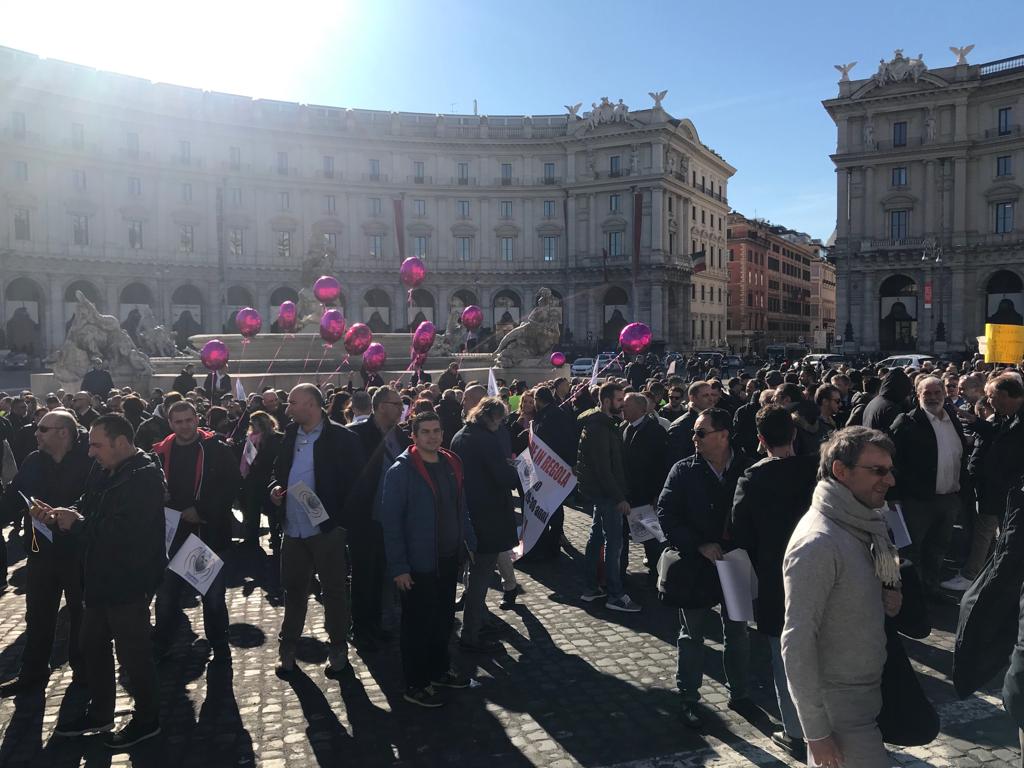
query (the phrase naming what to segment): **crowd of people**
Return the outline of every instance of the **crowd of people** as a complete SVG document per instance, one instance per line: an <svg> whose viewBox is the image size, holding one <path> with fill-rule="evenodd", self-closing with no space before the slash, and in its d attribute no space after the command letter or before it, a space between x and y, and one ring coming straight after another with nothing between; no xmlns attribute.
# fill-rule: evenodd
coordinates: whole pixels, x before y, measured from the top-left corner
<svg viewBox="0 0 1024 768"><path fill-rule="evenodd" d="M456 646L465 655L501 652L489 615L488 589L496 569L501 576L501 608L513 607L519 593L513 553L519 541L517 456L537 437L575 471L578 487L566 502L592 516L580 577L580 600L623 613L666 609L626 593L630 510L652 505L666 541L644 541L644 563L664 605L679 609L677 684L683 723L699 730L707 719L701 700L706 637L722 629L729 708L750 717L751 652L749 623L729 617L716 564L734 550L745 549L760 583L753 624L769 642L781 723L771 740L793 755L823 766L888 766L884 744L934 738L937 721L883 699L883 683L903 653L898 635L927 636L929 602L968 591L982 573L1024 474L1024 384L1017 368L972 363L915 369L771 366L728 379L692 360L682 376L650 373L641 357L626 367L623 378L498 382L496 393L450 366L434 383L333 387L305 383L235 399L230 382L211 374L199 385L189 365L168 392L139 393L93 376L79 392L0 394L0 437L4 452L0 525L15 525L25 546L25 642L18 676L0 688L5 697L46 687L61 596L69 608L68 656L74 683L87 691L88 709L58 721L54 734L66 737L113 731L115 682L112 639L136 704L131 720L106 741L121 750L159 733L159 675L183 625L182 599L195 588L165 566L192 533L225 560L262 545L265 530L284 611L278 638L278 674L292 674L311 594L322 602L331 677L348 670L350 644L372 653L398 636L406 702L425 707L444 706L445 690L470 687L450 657L457 610L464 612ZM231 664L224 568L201 595L203 628L215 664ZM527 558L554 559L567 547L560 506ZM172 541L165 541L165 508L181 516ZM310 517L307 486L326 511L326 520ZM897 550L893 511L909 534ZM6 587L7 549L0 536L0 577Z"/></svg>

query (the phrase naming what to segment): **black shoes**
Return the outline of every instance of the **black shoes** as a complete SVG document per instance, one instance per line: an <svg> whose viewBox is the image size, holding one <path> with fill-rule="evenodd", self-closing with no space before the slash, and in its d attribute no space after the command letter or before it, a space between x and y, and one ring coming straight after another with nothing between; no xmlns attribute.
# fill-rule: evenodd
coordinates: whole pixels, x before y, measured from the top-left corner
<svg viewBox="0 0 1024 768"><path fill-rule="evenodd" d="M143 723L133 717L125 727L104 739L105 746L115 751L122 751L130 748L145 740L155 737L161 733L159 722Z"/></svg>
<svg viewBox="0 0 1024 768"><path fill-rule="evenodd" d="M444 676L431 682L431 687L437 686L442 687L456 689L464 689L470 687L471 681L469 677L458 673L449 669Z"/></svg>
<svg viewBox="0 0 1024 768"><path fill-rule="evenodd" d="M772 733L770 739L776 745L796 759L802 762L806 761L806 744L803 739L798 738L791 736L784 731L777 731Z"/></svg>
<svg viewBox="0 0 1024 768"><path fill-rule="evenodd" d="M14 697L25 694L29 694L44 690L49 678L41 678L31 679L19 677L0 686L0 698L5 698Z"/></svg>
<svg viewBox="0 0 1024 768"><path fill-rule="evenodd" d="M692 729L699 730L703 725L704 719L702 709L699 703L693 702L684 702L680 714L684 724Z"/></svg>
<svg viewBox="0 0 1024 768"><path fill-rule="evenodd" d="M432 686L427 686L422 688L407 688L403 698L408 702L426 708L438 708L444 706L445 702L443 698L434 690Z"/></svg>
<svg viewBox="0 0 1024 768"><path fill-rule="evenodd" d="M459 648L468 653L491 654L504 651L504 647L499 641L480 639L475 643L459 640Z"/></svg>
<svg viewBox="0 0 1024 768"><path fill-rule="evenodd" d="M499 605L499 608L507 610L513 608L516 603L516 599L521 590L521 588L517 585L510 590L504 591L502 600Z"/></svg>
<svg viewBox="0 0 1024 768"><path fill-rule="evenodd" d="M69 737L74 737L97 734L111 731L114 726L113 720L105 721L96 719L86 714L57 725L54 731L54 736Z"/></svg>
<svg viewBox="0 0 1024 768"><path fill-rule="evenodd" d="M731 698L728 702L728 708L749 721L763 715L763 711L748 697L742 697L738 698Z"/></svg>

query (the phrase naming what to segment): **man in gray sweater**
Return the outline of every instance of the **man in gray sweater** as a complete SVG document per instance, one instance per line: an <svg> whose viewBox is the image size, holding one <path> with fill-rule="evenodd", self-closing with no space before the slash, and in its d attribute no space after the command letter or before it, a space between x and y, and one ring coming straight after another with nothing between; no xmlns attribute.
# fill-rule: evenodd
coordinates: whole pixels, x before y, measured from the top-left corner
<svg viewBox="0 0 1024 768"><path fill-rule="evenodd" d="M810 508L797 525L784 557L785 616L781 647L789 690L800 720L813 765L837 768L841 765L862 768L888 768L890 764L876 720L881 709L881 675L886 656L885 615L896 616L901 605L898 559L882 511L887 491L893 486L893 443L884 433L863 427L851 427L835 432L822 447L818 481Z"/></svg>

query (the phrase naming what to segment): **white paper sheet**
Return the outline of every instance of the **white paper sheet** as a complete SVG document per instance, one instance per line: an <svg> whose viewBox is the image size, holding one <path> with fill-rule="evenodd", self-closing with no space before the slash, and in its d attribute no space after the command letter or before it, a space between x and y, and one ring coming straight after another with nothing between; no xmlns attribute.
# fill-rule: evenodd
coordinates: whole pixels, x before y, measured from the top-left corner
<svg viewBox="0 0 1024 768"><path fill-rule="evenodd" d="M329 520L329 516L321 501L313 490L305 483L300 481L287 489L288 496L302 507L311 523L317 526Z"/></svg>
<svg viewBox="0 0 1024 768"><path fill-rule="evenodd" d="M720 578L725 603L730 619L737 621L754 621L753 603L758 591L757 579L747 552L742 549L736 549L725 554L722 559L715 563Z"/></svg>
<svg viewBox="0 0 1024 768"><path fill-rule="evenodd" d="M180 576L201 593L205 595L210 585L216 577L223 565L223 561L203 542L194 534L190 534L168 565L168 569Z"/></svg>
<svg viewBox="0 0 1024 768"><path fill-rule="evenodd" d="M33 528L37 531L49 541L53 543L54 534L52 529L48 526L42 523L35 518L32 518L32 522Z"/></svg>
<svg viewBox="0 0 1024 768"><path fill-rule="evenodd" d="M666 540L654 509L650 504L638 507L632 508L628 516L631 537L634 542L641 543L653 539L663 542Z"/></svg>
<svg viewBox="0 0 1024 768"><path fill-rule="evenodd" d="M886 521L896 547L900 549L910 545L912 541L903 516L901 505L897 503L893 504L888 504L885 509L885 515Z"/></svg>
<svg viewBox="0 0 1024 768"><path fill-rule="evenodd" d="M169 555L169 550L177 531L181 515L180 511L166 507L164 508L165 524L165 553Z"/></svg>

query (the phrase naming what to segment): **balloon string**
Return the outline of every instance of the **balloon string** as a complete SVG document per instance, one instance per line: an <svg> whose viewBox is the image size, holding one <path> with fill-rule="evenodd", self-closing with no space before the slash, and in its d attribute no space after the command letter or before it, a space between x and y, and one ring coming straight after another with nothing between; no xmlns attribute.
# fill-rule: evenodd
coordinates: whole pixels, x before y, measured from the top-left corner
<svg viewBox="0 0 1024 768"><path fill-rule="evenodd" d="M582 391L585 387L589 386L589 378L571 391L569 397L560 405L563 406L572 402L577 394ZM621 358L623 358L624 353L621 352L613 358L602 368L598 372L598 377Z"/></svg>
<svg viewBox="0 0 1024 768"><path fill-rule="evenodd" d="M310 359L310 353L312 349L315 342L316 337L311 335L311 336L305 355L302 368L302 374L304 375Z"/></svg>
<svg viewBox="0 0 1024 768"><path fill-rule="evenodd" d="M270 373L273 365L281 351L285 342L283 338L281 342L278 346L272 358L257 387L257 392L262 392L262 388L265 380ZM284 338L288 338L287 334Z"/></svg>
<svg viewBox="0 0 1024 768"><path fill-rule="evenodd" d="M318 382L317 386L320 387L324 383L332 379L336 375L340 373L343 366L349 363L350 359L349 354L346 354L341 360L333 372L327 375L323 381Z"/></svg>
<svg viewBox="0 0 1024 768"><path fill-rule="evenodd" d="M320 370L326 357L327 351L330 345L324 343L322 354L317 366L314 378L319 381Z"/></svg>

